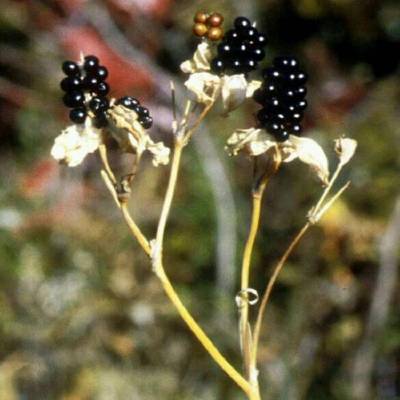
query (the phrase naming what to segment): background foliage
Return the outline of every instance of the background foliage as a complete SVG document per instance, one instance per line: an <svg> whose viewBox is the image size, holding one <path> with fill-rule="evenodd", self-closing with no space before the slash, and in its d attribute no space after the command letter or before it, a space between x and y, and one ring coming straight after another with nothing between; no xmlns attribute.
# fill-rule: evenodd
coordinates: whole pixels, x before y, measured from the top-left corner
<svg viewBox="0 0 400 400"><path fill-rule="evenodd" d="M193 52L195 41L191 34L192 16L198 8L222 12L228 21L238 14L251 16L270 37L266 65L277 54L293 53L298 56L311 78L306 133L332 149L332 140L344 132L359 141L358 154L346 172L353 186L322 222L307 235L283 272L269 308L260 351L260 372L264 399L400 399L400 336L398 259L400 143L400 3L395 0L303 0L223 1L217 2L176 0L118 0L98 1L71 0L3 1L0 13L0 383L0 399L38 399L241 399L241 394L211 362L171 308L139 247L132 241L97 173L100 164L94 155L82 167L66 170L48 157L53 139L67 123L67 113L60 100L61 61L78 57L79 53L97 54L110 71L112 95L132 94L148 105L156 120L154 135L169 144L170 113L168 96L168 75L181 82L178 65ZM234 297L238 287L232 285L249 222L251 166L247 159L229 159L223 150L224 141L234 128L251 126L256 107L251 103L227 119L212 115L202 136L184 155L183 169L167 235L166 267L187 304L227 355L239 363ZM304 166L291 164L276 176L265 199L261 232L255 256L252 286L262 291L272 267L302 222L320 189ZM131 207L146 233L154 232L169 168L142 168ZM237 238L239 244L234 264L224 265ZM122 173L126 161L113 157L114 166ZM220 223L230 227L225 234Z"/></svg>

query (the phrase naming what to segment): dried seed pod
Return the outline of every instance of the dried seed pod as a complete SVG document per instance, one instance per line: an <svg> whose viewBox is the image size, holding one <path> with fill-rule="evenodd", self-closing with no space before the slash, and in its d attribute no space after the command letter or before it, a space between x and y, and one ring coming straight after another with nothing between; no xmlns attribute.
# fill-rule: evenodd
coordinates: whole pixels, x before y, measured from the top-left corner
<svg viewBox="0 0 400 400"><path fill-rule="evenodd" d="M224 20L224 17L219 13L213 13L208 17L207 22L207 24L212 27L220 27L222 24Z"/></svg>
<svg viewBox="0 0 400 400"><path fill-rule="evenodd" d="M209 15L202 11L198 11L195 15L194 18L194 22L197 23L205 24L207 20L208 16Z"/></svg>
<svg viewBox="0 0 400 400"><path fill-rule="evenodd" d="M219 27L212 27L208 30L207 35L208 39L209 39L212 41L217 41L223 38L223 30Z"/></svg>
<svg viewBox="0 0 400 400"><path fill-rule="evenodd" d="M196 36L201 37L205 36L207 34L208 30L207 26L205 24L201 23L196 23L193 28L193 32Z"/></svg>

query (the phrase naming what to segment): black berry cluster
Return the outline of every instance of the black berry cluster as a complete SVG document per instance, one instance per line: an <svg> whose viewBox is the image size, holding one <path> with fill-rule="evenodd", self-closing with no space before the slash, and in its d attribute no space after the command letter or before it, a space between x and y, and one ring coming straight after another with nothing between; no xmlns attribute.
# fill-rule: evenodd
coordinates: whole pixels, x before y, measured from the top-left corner
<svg viewBox="0 0 400 400"><path fill-rule="evenodd" d="M118 105L122 105L127 108L134 111L138 114L138 120L144 129L150 129L153 123L153 119L150 115L149 110L145 107L141 106L138 100L130 96L126 96L117 100L115 104Z"/></svg>
<svg viewBox="0 0 400 400"><path fill-rule="evenodd" d="M254 94L254 100L264 107L258 112L257 117L260 126L265 129L270 133L279 141L284 141L288 139L290 134L298 134L302 131L301 122L303 118L303 113L307 106L307 102L305 98L307 91L305 84L307 80L307 76L299 67L298 61L293 57L276 57L273 62L273 66L263 71L263 84Z"/></svg>
<svg viewBox="0 0 400 400"><path fill-rule="evenodd" d="M256 69L258 63L264 59L265 55L264 48L267 42L266 36L258 31L246 17L237 17L234 22L234 28L226 32L222 41L218 46L218 52L217 57L212 60L211 67L212 71L219 74L228 71L235 74L240 73L248 73Z"/></svg>
<svg viewBox="0 0 400 400"><path fill-rule="evenodd" d="M61 82L61 87L65 93L63 100L65 106L71 108L69 116L71 121L79 124L83 123L88 115L89 109L94 115L94 125L99 128L103 127L107 125L106 112L109 107L109 101L106 96L109 91L109 86L105 81L108 75L107 68L100 65L97 57L90 55L85 57L82 67L75 62L71 61L65 61L62 65L63 72L67 75Z"/></svg>

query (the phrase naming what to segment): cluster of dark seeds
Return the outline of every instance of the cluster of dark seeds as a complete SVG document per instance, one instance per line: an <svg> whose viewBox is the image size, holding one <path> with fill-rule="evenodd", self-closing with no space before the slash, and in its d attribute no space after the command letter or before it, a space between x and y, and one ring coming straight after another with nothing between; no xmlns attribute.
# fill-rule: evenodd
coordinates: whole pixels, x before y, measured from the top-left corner
<svg viewBox="0 0 400 400"><path fill-rule="evenodd" d="M260 126L265 129L270 133L279 141L283 141L287 140L290 134L299 134L302 129L300 124L303 117L303 113L307 106L305 98L307 91L305 84L307 80L307 76L299 67L298 61L293 57L278 57L274 59L273 66L263 71L263 84L254 94L254 100L264 107L258 112L257 117Z"/></svg>
<svg viewBox="0 0 400 400"><path fill-rule="evenodd" d="M212 71L219 74L228 71L234 73L248 73L256 69L258 63L264 59L265 55L264 47L267 41L266 36L258 31L246 17L237 17L234 22L234 28L228 31L224 36L223 40L218 46L218 52L217 57L212 60L211 67Z"/></svg>
<svg viewBox="0 0 400 400"><path fill-rule="evenodd" d="M150 115L149 110L145 107L141 106L138 100L130 96L126 96L117 100L115 104L118 105L122 105L127 108L134 111L138 114L138 120L144 129L150 129L153 123L153 119Z"/></svg>
<svg viewBox="0 0 400 400"><path fill-rule="evenodd" d="M109 91L109 86L105 81L108 75L107 69L103 66L99 65L99 61L97 57L91 55L85 57L82 67L73 61L65 61L62 65L62 70L68 76L61 81L61 87L65 92L63 99L65 106L71 108L69 116L72 122L80 124L84 122L88 114L89 110L94 114L94 123L96 127L100 128L107 125L106 112L109 107L109 102L106 96Z"/></svg>

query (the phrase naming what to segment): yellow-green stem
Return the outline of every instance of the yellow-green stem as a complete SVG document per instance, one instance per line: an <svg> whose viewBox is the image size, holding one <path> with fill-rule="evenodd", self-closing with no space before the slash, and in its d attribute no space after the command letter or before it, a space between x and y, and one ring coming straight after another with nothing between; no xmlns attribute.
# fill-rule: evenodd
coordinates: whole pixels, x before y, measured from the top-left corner
<svg viewBox="0 0 400 400"><path fill-rule="evenodd" d="M150 256L151 250L150 246L148 241L134 221L131 216L128 207L127 203L121 203L121 211L127 224L129 227L132 233L135 237L145 252L146 254Z"/></svg>
<svg viewBox="0 0 400 400"><path fill-rule="evenodd" d="M242 300L240 304L240 334L241 346L246 377L249 378L250 374L249 367L250 369L251 339L249 336L251 334L249 324L249 304L248 293L251 261L254 245L258 230L260 218L262 199L265 186L255 189L252 194L252 211L250 228L243 255L241 271L241 298Z"/></svg>
<svg viewBox="0 0 400 400"><path fill-rule="evenodd" d="M257 400L260 398L255 396L249 383L226 359L220 352L202 329L197 323L186 308L175 291L164 270L162 264L157 265L157 273L166 294L177 310L181 317L195 336L212 358L229 377L245 392L249 399L253 400Z"/></svg>

